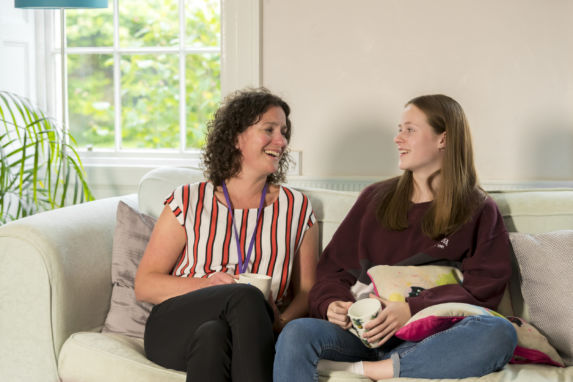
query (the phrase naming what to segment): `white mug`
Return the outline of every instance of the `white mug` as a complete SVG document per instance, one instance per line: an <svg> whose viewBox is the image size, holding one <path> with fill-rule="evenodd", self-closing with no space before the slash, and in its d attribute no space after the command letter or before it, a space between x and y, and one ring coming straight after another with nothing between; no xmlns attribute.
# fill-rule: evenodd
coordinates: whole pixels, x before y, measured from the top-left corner
<svg viewBox="0 0 573 382"><path fill-rule="evenodd" d="M267 299L270 295L271 289L271 285L272 277L263 274L251 273L241 273L237 282L254 286L258 288L263 294Z"/></svg>
<svg viewBox="0 0 573 382"><path fill-rule="evenodd" d="M372 298L365 298L353 303L350 307L347 314L351 321L352 326L349 330L361 340L364 345L370 348L375 348L381 345L377 343L373 344L366 339L362 337L365 330L364 327L367 323L376 318L381 311L381 304L379 300Z"/></svg>

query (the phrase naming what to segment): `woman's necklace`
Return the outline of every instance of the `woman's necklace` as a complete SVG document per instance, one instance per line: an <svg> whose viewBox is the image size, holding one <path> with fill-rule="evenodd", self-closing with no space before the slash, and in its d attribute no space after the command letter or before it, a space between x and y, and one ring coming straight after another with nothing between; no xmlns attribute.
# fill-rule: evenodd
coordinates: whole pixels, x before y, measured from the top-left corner
<svg viewBox="0 0 573 382"><path fill-rule="evenodd" d="M234 218L234 211L232 206L227 188L225 182L223 182L222 186L227 205L230 212L233 224L235 234L236 244L238 253L239 273L243 273L246 272L251 254L254 242L259 223L261 213L264 206L264 203L267 190L267 184L265 183L262 193L259 207L257 213L257 218L255 228L251 238L246 257L243 263L243 255L242 250L240 245L239 236L235 223Z"/></svg>

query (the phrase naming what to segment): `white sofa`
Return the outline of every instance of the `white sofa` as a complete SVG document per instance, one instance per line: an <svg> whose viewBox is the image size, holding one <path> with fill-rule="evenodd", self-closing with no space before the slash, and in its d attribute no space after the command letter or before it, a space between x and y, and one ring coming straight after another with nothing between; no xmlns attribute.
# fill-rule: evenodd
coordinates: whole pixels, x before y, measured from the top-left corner
<svg viewBox="0 0 573 382"><path fill-rule="evenodd" d="M0 227L0 381L108 381L185 381L184 373L162 368L147 360L143 354L142 340L116 334L100 333L110 304L111 284L111 253L117 203L122 200L148 214L158 216L162 206L163 197L177 185L201 179L200 173L185 169L163 168L148 173L141 181L138 194L100 200L35 215ZM492 192L500 208L510 231L534 233L566 229L573 229L573 190L524 191ZM311 200L320 225L322 246L326 244L357 197L357 193L310 189L303 189ZM497 382L520 381L573 381L573 367L560 368L536 365L508 365L502 371L479 378L471 378L464 381ZM517 272L510 287L514 314L528 319L528 308L522 301ZM348 373L322 371L321 381L331 382L368 380Z"/></svg>

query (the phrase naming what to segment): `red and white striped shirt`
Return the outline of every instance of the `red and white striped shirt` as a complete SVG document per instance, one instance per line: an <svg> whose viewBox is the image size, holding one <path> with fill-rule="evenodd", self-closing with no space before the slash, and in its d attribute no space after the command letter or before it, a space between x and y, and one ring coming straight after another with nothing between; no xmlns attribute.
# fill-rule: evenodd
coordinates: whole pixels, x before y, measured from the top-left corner
<svg viewBox="0 0 573 382"><path fill-rule="evenodd" d="M165 200L186 232L187 240L185 247L174 267L172 274L181 277L207 277L211 274L219 271L238 275L238 254L231 214L228 208L214 197L214 185L208 181L180 186ZM272 292L276 301L280 301L285 295L289 284L294 257L301 245L305 233L316 221L309 199L300 192L280 185L279 196L275 202L263 208L256 234L247 272L265 274L272 277ZM234 209L235 222L243 255L245 257L256 225L257 215L257 208L250 209Z"/></svg>

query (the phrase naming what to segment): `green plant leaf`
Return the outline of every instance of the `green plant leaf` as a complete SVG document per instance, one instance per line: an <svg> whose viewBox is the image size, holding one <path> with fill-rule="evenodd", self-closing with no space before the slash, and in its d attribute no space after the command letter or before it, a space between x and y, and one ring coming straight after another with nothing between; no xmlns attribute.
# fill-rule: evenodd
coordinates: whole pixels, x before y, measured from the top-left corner
<svg viewBox="0 0 573 382"><path fill-rule="evenodd" d="M45 210L94 199L86 178L86 174L75 146L76 141L69 133L61 130L52 119L46 117L43 112L24 97L5 91L0 91L0 152L1 156L0 167L0 224Z"/></svg>

